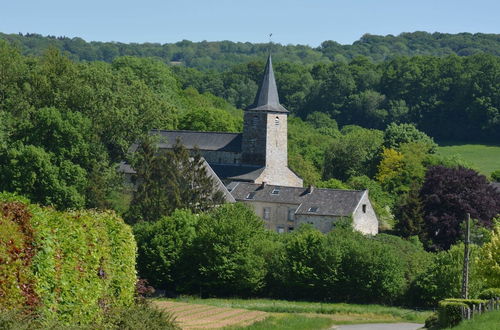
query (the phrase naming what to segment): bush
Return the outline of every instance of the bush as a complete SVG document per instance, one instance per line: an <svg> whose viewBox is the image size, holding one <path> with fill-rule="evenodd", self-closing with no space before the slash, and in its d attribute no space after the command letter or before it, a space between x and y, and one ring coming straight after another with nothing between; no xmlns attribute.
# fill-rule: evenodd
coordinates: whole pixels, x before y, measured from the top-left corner
<svg viewBox="0 0 500 330"><path fill-rule="evenodd" d="M488 288L490 289L483 290L478 296L478 298L487 300L491 299L498 298L500 297L500 288Z"/></svg>
<svg viewBox="0 0 500 330"><path fill-rule="evenodd" d="M191 247L192 242L196 235L195 229L199 216L191 213L189 210L177 210L169 217L164 217L156 222L143 222L137 223L134 227L134 233L138 246L138 251L137 268L140 277L146 279L156 288L171 291L177 291L187 275L185 271L186 265L191 263L186 254Z"/></svg>
<svg viewBox="0 0 500 330"><path fill-rule="evenodd" d="M0 231L0 256L10 262L0 264L0 274L13 274L9 276L3 276L0 282L0 288L5 294L0 296L0 309L10 309L28 306L38 314L45 321L57 320L69 324L88 324L94 322L98 323L103 320L105 311L111 306L122 307L131 305L134 301L136 277L135 272L135 262L136 246L130 229L121 219L111 212L82 211L60 212L50 208L42 208L11 195L0 194Z"/></svg>
<svg viewBox="0 0 500 330"><path fill-rule="evenodd" d="M440 301L438 304L438 322L439 326L444 327L450 327L455 326L462 321L462 308L471 308L475 305L483 304L487 302L486 300L476 299L468 299L450 298Z"/></svg>
<svg viewBox="0 0 500 330"><path fill-rule="evenodd" d="M425 321L425 325L423 326L427 329L434 328L434 327L438 326L438 314L436 313L432 313Z"/></svg>
<svg viewBox="0 0 500 330"><path fill-rule="evenodd" d="M498 170L496 170L491 173L491 179L496 182L500 182L500 169Z"/></svg>
<svg viewBox="0 0 500 330"><path fill-rule="evenodd" d="M193 246L190 252L190 262L192 266L192 281L189 289L193 292L212 295L241 295L245 296L258 292L264 285L264 280L267 271L266 264L262 251L263 242L266 238L266 231L260 218L244 204L224 204L210 212L201 215L197 227L197 235L193 242Z"/></svg>
<svg viewBox="0 0 500 330"><path fill-rule="evenodd" d="M443 328L455 326L462 321L462 309L469 307L465 302L450 301L444 300L439 302L438 307L438 322L439 326L443 327Z"/></svg>
<svg viewBox="0 0 500 330"><path fill-rule="evenodd" d="M433 306L441 300L451 296L460 296L462 284L463 258L464 247L462 243L457 245L452 246L450 250L437 253L433 255L433 260L430 260L428 267L419 275L411 285L410 292L416 304L420 306ZM482 280L478 275L479 270L476 262L474 262L478 249L476 245L471 245L471 258L469 280L469 290L470 296L475 297L480 291L484 284Z"/></svg>

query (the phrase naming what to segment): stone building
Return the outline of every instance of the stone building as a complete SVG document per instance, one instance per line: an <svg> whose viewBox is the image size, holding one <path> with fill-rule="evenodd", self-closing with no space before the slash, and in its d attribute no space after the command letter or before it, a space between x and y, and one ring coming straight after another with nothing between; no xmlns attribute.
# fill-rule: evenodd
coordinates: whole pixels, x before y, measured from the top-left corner
<svg viewBox="0 0 500 330"><path fill-rule="evenodd" d="M258 91L254 104L244 111L243 133L202 132L186 131L152 130L152 134L160 135L159 149L171 149L178 139L188 149L197 149L205 160L209 174L216 177L216 184L224 193L230 202L234 200L250 204L258 215L263 218L268 228L280 232L291 231L302 223L309 223L323 232L329 232L340 218L352 217L354 229L367 234L376 234L378 230L378 221L368 197L368 191L303 188L303 180L288 168L287 141L287 117L289 112L280 103L270 55L267 61L263 79ZM133 174L133 170L126 164L122 164L121 169L124 173ZM137 145L133 145L129 151L133 152L137 149ZM226 186L221 188L221 182Z"/></svg>
<svg viewBox="0 0 500 330"><path fill-rule="evenodd" d="M302 224L308 223L325 234L335 227L337 221L344 218L352 220L353 228L363 233L374 235L378 233L378 220L369 199L367 190L345 190L316 188L311 186L307 188L264 184L256 184L244 182L232 182L226 187L236 201L249 204L257 214L263 218L268 229L280 232L290 232Z"/></svg>

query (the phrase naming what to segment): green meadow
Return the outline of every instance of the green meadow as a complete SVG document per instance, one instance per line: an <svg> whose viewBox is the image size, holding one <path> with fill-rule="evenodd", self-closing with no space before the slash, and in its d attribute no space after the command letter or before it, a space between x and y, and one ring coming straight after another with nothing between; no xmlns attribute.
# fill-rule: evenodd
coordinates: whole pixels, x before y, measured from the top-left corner
<svg viewBox="0 0 500 330"><path fill-rule="evenodd" d="M495 146L493 145L471 144L451 144L443 143L438 149L438 154L451 157L454 156L458 156L469 164L481 173L489 177L492 172L500 169L500 145Z"/></svg>

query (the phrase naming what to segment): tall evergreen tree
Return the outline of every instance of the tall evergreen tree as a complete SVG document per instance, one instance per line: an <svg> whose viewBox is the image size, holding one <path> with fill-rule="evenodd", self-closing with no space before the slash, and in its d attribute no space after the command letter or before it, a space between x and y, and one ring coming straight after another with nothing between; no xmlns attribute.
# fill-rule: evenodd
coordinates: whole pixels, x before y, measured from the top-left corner
<svg viewBox="0 0 500 330"><path fill-rule="evenodd" d="M400 236L407 238L411 236L418 236L422 241L424 238L424 228L423 209L423 205L419 195L419 185L414 184L406 195L403 196L401 204L396 210L396 217L398 220L395 227Z"/></svg>
<svg viewBox="0 0 500 330"><path fill-rule="evenodd" d="M213 178L208 175L203 159L197 151L191 156L188 150L178 140L171 151L159 152L156 146L155 137L148 136L141 143L137 154L131 162L136 172L134 179L136 187L126 218L129 222L146 221L155 221L164 216L170 215L177 209L188 209L196 213L202 212L224 202L223 194L215 189Z"/></svg>

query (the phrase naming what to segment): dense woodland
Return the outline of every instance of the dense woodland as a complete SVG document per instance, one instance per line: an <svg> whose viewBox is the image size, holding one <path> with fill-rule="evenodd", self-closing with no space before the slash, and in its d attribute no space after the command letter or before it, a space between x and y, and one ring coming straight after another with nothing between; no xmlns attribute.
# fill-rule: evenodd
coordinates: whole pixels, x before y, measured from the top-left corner
<svg viewBox="0 0 500 330"><path fill-rule="evenodd" d="M282 103L294 114L304 119L315 111L329 115L341 126L352 124L368 128L384 129L389 123L412 123L438 141L482 141L492 143L500 142L500 36L484 34L447 34L416 32L384 37L366 35L352 45L342 46L326 40L317 50L304 46L290 46L272 45L278 87ZM253 102L264 66L263 62L269 49L269 44L234 43L230 42L196 43L185 41L174 44L131 44L86 42L78 38L58 38L35 35L0 35L27 55L42 55L49 46L61 50L72 59L89 61L100 60L110 62L118 56L127 55L156 58L166 63L177 61L173 71L182 88L193 87L200 93L208 92L224 99L240 110Z"/></svg>
<svg viewBox="0 0 500 330"><path fill-rule="evenodd" d="M8 34L0 33L0 39L5 39L20 46L26 55L41 55L46 48L51 46L69 53L72 59L90 61L97 60L111 62L115 57L124 56L155 57L167 63L172 61L181 62L186 66L202 70L212 69L223 71L234 65L259 60L269 52L270 45L264 43L256 44L245 42L220 41L212 42L207 41L193 42L186 40L175 43L160 44L156 43L134 43L128 44L117 42L89 42L77 37L73 38L50 36L45 37L38 34ZM303 45L289 45L271 44L272 52L283 61L305 64L333 61L338 62L346 62L358 56L364 56L375 62L379 62L401 56L427 55L438 56L452 55L467 56L482 53L500 56L500 35L496 34L468 33L452 34L440 33L414 32L412 33L403 33L397 36L390 35L384 36L365 34L351 45L343 45L331 40L324 41L320 46L315 48Z"/></svg>
<svg viewBox="0 0 500 330"><path fill-rule="evenodd" d="M416 306L432 306L440 299L460 294L463 221L467 212L473 217L474 262L471 269L471 294L477 296L482 289L500 287L496 255L500 241L500 194L489 183L500 178L498 171L486 179L458 157L438 157L436 139L500 142L500 58L496 54L497 35L451 35L416 33L390 37L367 36L350 47L327 42L319 48L272 45L281 101L289 110L289 164L307 183L326 188L367 189L385 233L371 238L351 231L348 220L327 236L307 226L285 236L265 231L260 219L239 203L216 208L199 202L208 200L206 188L195 193L184 190L186 179L200 187L212 184L199 174L198 158L191 164L181 145L176 153L156 154L153 143L143 144L135 156L126 152L133 142L144 141L150 129L175 129L238 132L242 129L242 109L252 103L264 66L266 45L182 42L174 45L124 45L112 43L86 43L80 39L2 35L13 42L0 41L0 190L26 196L32 202L62 210L90 208L113 209L132 223L139 250L138 272L157 287L180 293L228 296L268 295L283 298L406 304ZM132 197L116 167L124 160L136 166L140 182ZM122 49L104 58L85 52L106 47ZM191 59L167 52L177 46L177 53L193 51ZM391 54L376 56L375 50L385 44ZM208 52L215 46L214 57L195 53L197 48ZM164 56L147 52L165 48ZM194 64L195 59L206 59L206 66ZM258 47L253 51L238 51L239 47ZM397 42L407 53L393 51ZM168 183L169 192L162 191L162 182ZM72 52L66 47L79 44Z"/></svg>

